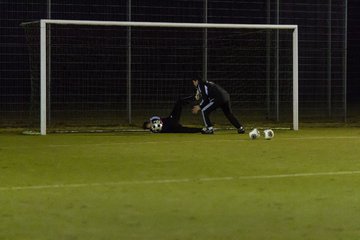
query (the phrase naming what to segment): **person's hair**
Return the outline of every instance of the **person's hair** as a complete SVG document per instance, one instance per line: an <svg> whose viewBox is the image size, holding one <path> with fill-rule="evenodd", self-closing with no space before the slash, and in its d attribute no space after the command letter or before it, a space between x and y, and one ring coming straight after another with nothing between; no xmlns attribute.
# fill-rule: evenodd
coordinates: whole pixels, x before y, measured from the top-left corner
<svg viewBox="0 0 360 240"><path fill-rule="evenodd" d="M149 121L145 121L142 126L143 129L149 129L147 125L151 122Z"/></svg>
<svg viewBox="0 0 360 240"><path fill-rule="evenodd" d="M202 80L202 79L200 75L195 75L195 77L194 75L192 79L193 81L198 80L200 83Z"/></svg>

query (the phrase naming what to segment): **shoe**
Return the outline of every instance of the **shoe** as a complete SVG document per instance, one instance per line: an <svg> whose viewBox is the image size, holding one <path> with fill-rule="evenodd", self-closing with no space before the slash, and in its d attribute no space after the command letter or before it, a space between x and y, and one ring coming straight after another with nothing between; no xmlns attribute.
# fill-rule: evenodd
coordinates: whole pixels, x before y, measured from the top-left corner
<svg viewBox="0 0 360 240"><path fill-rule="evenodd" d="M214 132L213 128L209 129L211 128L203 128L201 131L202 134L214 134Z"/></svg>
<svg viewBox="0 0 360 240"><path fill-rule="evenodd" d="M242 127L241 126L238 130L238 134L244 134L245 133L245 129Z"/></svg>

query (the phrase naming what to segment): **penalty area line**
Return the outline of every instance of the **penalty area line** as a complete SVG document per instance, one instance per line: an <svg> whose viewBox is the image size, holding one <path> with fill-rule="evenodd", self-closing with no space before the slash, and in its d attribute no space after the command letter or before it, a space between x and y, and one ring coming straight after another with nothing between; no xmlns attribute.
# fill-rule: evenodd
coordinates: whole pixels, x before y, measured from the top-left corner
<svg viewBox="0 0 360 240"><path fill-rule="evenodd" d="M93 187L114 186L137 185L144 185L151 184L149 185L162 184L180 183L199 182L206 182L229 181L245 180L268 179L295 178L298 177L308 177L329 176L352 175L360 174L360 171L340 171L336 172L325 172L303 173L284 174L272 175L243 176L219 177L198 178L190 179L192 178L176 179L164 179L154 180L132 181L109 182L99 183L90 183L68 184L39 185L29 186L20 186L4 187L0 187L0 191L32 190L54 189L67 188L78 188Z"/></svg>

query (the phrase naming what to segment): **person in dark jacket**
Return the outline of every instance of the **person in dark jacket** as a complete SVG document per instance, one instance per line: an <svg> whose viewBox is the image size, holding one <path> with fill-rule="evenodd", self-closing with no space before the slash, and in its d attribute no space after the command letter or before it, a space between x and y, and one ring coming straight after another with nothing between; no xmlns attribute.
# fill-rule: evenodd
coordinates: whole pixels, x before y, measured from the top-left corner
<svg viewBox="0 0 360 240"><path fill-rule="evenodd" d="M180 123L180 119L182 111L182 107L185 105L191 103L194 98L194 96L188 96L190 97L183 98L179 98L175 104L169 116L167 117L152 116L149 120L144 122L143 125L143 129L149 129L151 132L156 133L200 133L202 129L203 128L189 127L184 126Z"/></svg>
<svg viewBox="0 0 360 240"><path fill-rule="evenodd" d="M245 129L234 115L231 108L230 100L230 96L228 92L219 85L209 81L203 81L195 77L192 81L194 86L197 90L198 95L200 95L201 100L200 104L193 106L192 113L196 114L201 111L203 119L205 126L201 131L201 133L206 134L213 134L214 132L213 125L209 117L211 113L216 109L220 107L229 121L237 130L239 134L245 134Z"/></svg>

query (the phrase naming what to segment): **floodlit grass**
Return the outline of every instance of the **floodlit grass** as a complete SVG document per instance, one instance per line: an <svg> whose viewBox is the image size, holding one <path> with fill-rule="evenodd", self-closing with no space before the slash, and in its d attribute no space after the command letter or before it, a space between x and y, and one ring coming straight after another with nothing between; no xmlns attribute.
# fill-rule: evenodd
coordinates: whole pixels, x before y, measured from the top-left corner
<svg viewBox="0 0 360 240"><path fill-rule="evenodd" d="M125 239L156 239L203 240L222 239L302 239L360 239L360 128L309 128L298 131L275 131L275 138L269 141L264 139L250 140L247 135L239 135L232 131L220 131L213 135L181 134L122 133L110 134L55 134L44 136L28 136L9 134L0 135L0 239L66 239Z"/></svg>

